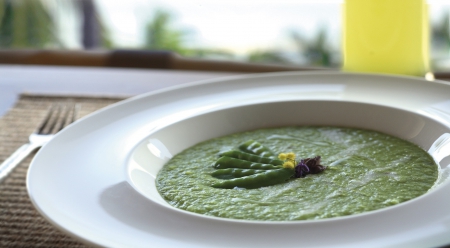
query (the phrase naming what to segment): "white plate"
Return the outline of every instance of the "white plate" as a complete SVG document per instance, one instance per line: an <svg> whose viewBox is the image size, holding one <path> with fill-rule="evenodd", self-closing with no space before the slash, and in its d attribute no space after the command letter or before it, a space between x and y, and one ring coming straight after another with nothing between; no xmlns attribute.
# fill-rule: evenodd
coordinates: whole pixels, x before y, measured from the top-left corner
<svg viewBox="0 0 450 248"><path fill-rule="evenodd" d="M429 247L450 243L450 198L447 193L450 188L448 181L420 199L379 211L331 220L280 223L242 222L205 218L168 208L147 198L128 183L127 159L142 140L161 128L193 116L238 106L270 102L305 101L329 101L365 103L391 107L413 113L432 120L446 129L450 128L450 85L442 82L430 82L416 78L338 73L299 73L293 72L250 75L196 83L143 95L113 105L80 120L63 131L38 152L30 167L27 184L30 197L39 212L58 228L88 244L111 247L296 247L339 247ZM444 146L440 154L445 165L448 146ZM432 143L439 137L430 137L428 143Z"/></svg>

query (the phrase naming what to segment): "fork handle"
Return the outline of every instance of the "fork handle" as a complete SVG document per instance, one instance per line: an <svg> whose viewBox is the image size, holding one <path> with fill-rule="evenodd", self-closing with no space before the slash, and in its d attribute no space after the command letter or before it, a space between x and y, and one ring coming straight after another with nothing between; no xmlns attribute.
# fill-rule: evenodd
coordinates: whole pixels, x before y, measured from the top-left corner
<svg viewBox="0 0 450 248"><path fill-rule="evenodd" d="M39 146L32 144L27 143L29 144L25 144L20 147L3 162L0 166L0 181L1 183L17 165L22 161L32 152L39 147Z"/></svg>

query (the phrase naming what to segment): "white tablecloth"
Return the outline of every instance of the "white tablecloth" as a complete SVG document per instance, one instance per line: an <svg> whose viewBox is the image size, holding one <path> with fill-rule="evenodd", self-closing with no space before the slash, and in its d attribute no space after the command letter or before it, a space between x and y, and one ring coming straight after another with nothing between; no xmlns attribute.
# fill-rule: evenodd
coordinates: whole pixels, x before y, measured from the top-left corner
<svg viewBox="0 0 450 248"><path fill-rule="evenodd" d="M30 66L2 65L0 68L0 116L2 116L14 103L19 95L23 93L34 94L57 95L98 96L128 97L180 84L209 79L234 75L238 73L187 71L161 70L108 68L86 67L39 66Z"/></svg>

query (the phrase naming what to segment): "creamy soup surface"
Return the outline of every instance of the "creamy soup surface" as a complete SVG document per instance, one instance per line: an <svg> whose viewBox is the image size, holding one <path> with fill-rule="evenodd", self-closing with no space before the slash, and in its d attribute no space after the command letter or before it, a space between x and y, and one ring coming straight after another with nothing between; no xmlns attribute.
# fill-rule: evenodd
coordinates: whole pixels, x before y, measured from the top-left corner
<svg viewBox="0 0 450 248"><path fill-rule="evenodd" d="M271 221L288 221L321 219L356 214L382 208L404 202L424 194L433 186L438 176L438 167L429 154L414 144L388 135L373 131L349 128L305 126L307 127L288 127L264 129L235 134L206 141L185 150L172 158L162 169L157 176L156 185L161 196L171 205L180 209L210 216L237 219ZM236 187L230 189L216 188L211 186L227 180L210 176L218 169L213 166L218 159L218 153L233 149L249 140L255 140L275 154L294 152L297 160L320 156L320 163L327 168L319 174L309 174L304 177L290 179L278 184L251 189Z"/></svg>

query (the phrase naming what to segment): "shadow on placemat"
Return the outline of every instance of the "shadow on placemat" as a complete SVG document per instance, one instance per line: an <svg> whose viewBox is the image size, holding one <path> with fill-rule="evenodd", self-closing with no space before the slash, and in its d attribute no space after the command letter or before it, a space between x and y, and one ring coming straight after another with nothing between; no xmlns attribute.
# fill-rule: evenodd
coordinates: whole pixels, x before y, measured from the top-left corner
<svg viewBox="0 0 450 248"><path fill-rule="evenodd" d="M63 233L54 227L37 212L29 199L26 188L26 176L28 167L34 154L32 154L27 158L0 184L0 247L87 247ZM52 103L65 102L73 102L79 104L78 118L86 115L111 104L123 100L116 98L65 97L45 96L22 95L13 108L8 111L4 116L0 117L0 162L2 162L20 146L28 142L28 137L45 117L48 110Z"/></svg>

